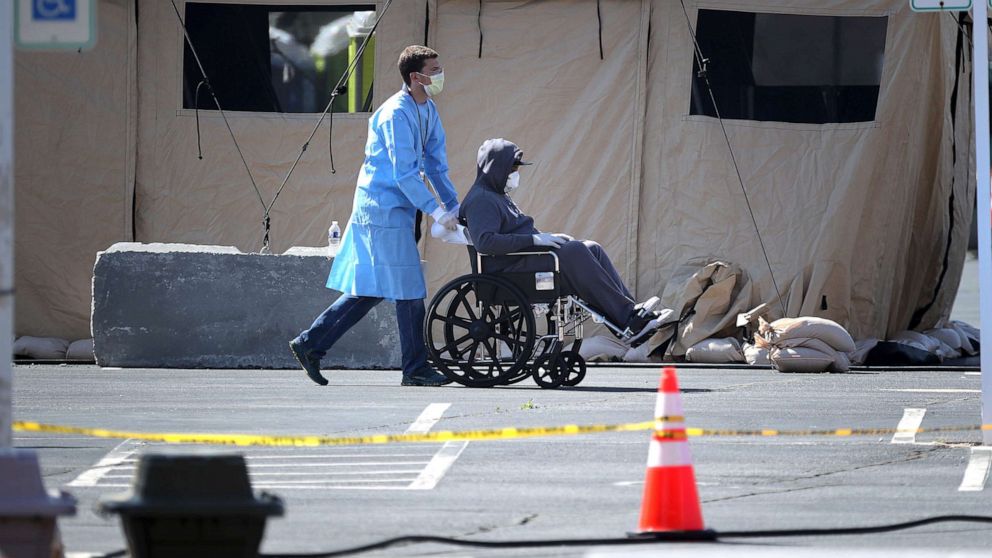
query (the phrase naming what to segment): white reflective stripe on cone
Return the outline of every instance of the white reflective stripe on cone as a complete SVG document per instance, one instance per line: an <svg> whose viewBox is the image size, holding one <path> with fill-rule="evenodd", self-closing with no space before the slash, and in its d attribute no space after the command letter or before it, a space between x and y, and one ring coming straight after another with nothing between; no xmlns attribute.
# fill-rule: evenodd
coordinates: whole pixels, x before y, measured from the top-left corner
<svg viewBox="0 0 992 558"><path fill-rule="evenodd" d="M669 394L660 392L656 402L655 413L655 418L667 416L683 416L683 409L680 394L676 393Z"/></svg>
<svg viewBox="0 0 992 558"><path fill-rule="evenodd" d="M684 421L665 421L655 420L654 427L655 431L663 431L678 430L685 431L685 426Z"/></svg>
<svg viewBox="0 0 992 558"><path fill-rule="evenodd" d="M647 464L648 467L692 465L692 461L689 446L687 442L660 442L652 439L649 448L649 454Z"/></svg>

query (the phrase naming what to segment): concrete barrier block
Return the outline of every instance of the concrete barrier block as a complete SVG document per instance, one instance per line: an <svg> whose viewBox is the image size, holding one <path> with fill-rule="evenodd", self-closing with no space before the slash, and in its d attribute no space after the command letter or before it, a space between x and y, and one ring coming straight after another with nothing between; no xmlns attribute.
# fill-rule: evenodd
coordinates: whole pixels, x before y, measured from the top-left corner
<svg viewBox="0 0 992 558"><path fill-rule="evenodd" d="M173 244L118 243L98 254L93 276L92 329L96 362L101 366L175 368L299 368L287 344L340 294L324 287L331 260L320 250L296 250L284 255L245 254L232 247ZM343 336L322 361L322 368L400 368L401 356L394 306L387 301L374 308L360 323Z"/></svg>

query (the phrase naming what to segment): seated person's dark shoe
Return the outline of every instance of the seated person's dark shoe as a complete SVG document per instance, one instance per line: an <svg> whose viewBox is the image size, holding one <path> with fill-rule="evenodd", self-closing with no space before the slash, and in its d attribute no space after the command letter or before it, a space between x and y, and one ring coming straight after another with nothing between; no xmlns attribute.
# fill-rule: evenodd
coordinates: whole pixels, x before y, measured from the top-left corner
<svg viewBox="0 0 992 558"><path fill-rule="evenodd" d="M415 373L408 375L404 375L401 382L401 386L442 386L453 382L444 375L429 368L426 368Z"/></svg>
<svg viewBox="0 0 992 558"><path fill-rule="evenodd" d="M653 296L643 302L636 304L625 324L615 324L624 329L620 331L609 330L616 338L622 341L629 341L631 335L639 333L645 325L658 317L658 313L653 310L660 302L659 297Z"/></svg>
<svg viewBox="0 0 992 558"><path fill-rule="evenodd" d="M646 341L665 324L671 321L674 311L665 308L664 310L651 312L646 315L641 315L635 311L627 322L627 329L630 333L630 337L626 338L626 343L632 347L638 347Z"/></svg>
<svg viewBox="0 0 992 558"><path fill-rule="evenodd" d="M634 308L634 312L640 315L647 315L654 311L654 310L660 302L660 298L656 296L653 296L643 302L637 304Z"/></svg>
<svg viewBox="0 0 992 558"><path fill-rule="evenodd" d="M301 346L294 340L289 343L291 350L295 357L310 379L319 385L324 386L328 384L328 380L321 375L319 367L319 360L311 358L306 354Z"/></svg>

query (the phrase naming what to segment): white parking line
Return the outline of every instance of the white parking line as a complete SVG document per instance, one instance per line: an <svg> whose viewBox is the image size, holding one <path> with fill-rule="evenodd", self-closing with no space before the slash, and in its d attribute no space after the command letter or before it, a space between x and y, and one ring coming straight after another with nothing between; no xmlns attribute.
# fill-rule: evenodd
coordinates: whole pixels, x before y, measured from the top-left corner
<svg viewBox="0 0 992 558"><path fill-rule="evenodd" d="M902 417L897 426L897 431L892 438L891 443L896 444L912 444L916 442L916 434L924 418L927 409L913 408L906 408Z"/></svg>
<svg viewBox="0 0 992 558"><path fill-rule="evenodd" d="M444 444L400 444L401 447L361 448L352 447L311 449L304 454L294 456L292 449L276 448L254 448L244 455L255 488L276 489L292 489L303 488L316 489L421 490L433 489L450 469L469 442L449 442ZM96 464L81 474L67 486L77 487L124 488L131 486L125 482L133 477L138 461L135 453L147 444L133 440L126 440L116 447ZM428 405L405 432L412 433L428 433L439 421L451 403L433 403Z"/></svg>
<svg viewBox="0 0 992 558"><path fill-rule="evenodd" d="M406 431L408 433L424 433L429 432L434 425L440 420L444 412L450 407L451 403L433 403L428 405L416 420L410 426Z"/></svg>
<svg viewBox="0 0 992 558"><path fill-rule="evenodd" d="M133 444L131 439L127 439L112 450L92 467L82 473L74 480L67 485L70 487L95 487L106 474L113 469L121 468L120 463L124 462L126 458L133 454L137 450L137 445Z"/></svg>
<svg viewBox="0 0 992 558"><path fill-rule="evenodd" d="M410 484L409 489L422 490L428 490L434 488L454 463L468 444L468 441L459 441L455 442L447 442L424 469L416 479Z"/></svg>
<svg viewBox="0 0 992 558"><path fill-rule="evenodd" d="M918 393L981 393L981 390L975 389L880 389L880 391L895 392Z"/></svg>
<svg viewBox="0 0 992 558"><path fill-rule="evenodd" d="M419 475L407 488L415 490L432 490L437 485L454 463L468 444L468 440L457 442L446 442ZM426 408L412 425L408 428L407 433L426 433L439 421L443 413L450 407L450 403L433 403Z"/></svg>
<svg viewBox="0 0 992 558"><path fill-rule="evenodd" d="M982 491L989 476L990 468L992 468L992 447L971 447L971 454L959 491Z"/></svg>
<svg viewBox="0 0 992 558"><path fill-rule="evenodd" d="M313 455L269 455L265 456L249 455L245 455L244 458L249 461L264 460L283 460L294 461L300 459L328 459L351 458L359 458L412 457L429 458L433 456L435 452L426 452L422 453L375 453L353 454L335 454ZM122 463L137 463L140 459L132 458L121 460Z"/></svg>
<svg viewBox="0 0 992 558"><path fill-rule="evenodd" d="M320 473L321 476L343 476L366 475L416 475L420 473L422 469L402 469L398 470L359 471L333 471ZM252 478L257 477L286 476L312 476L314 472L257 472L251 471Z"/></svg>
<svg viewBox="0 0 992 558"><path fill-rule="evenodd" d="M331 484L335 485L353 483L359 484L380 483L408 483L413 480L413 476L408 478L384 479L353 479L309 480L285 480L257 483L253 483L254 488L266 488L278 486L311 485L318 486L324 484Z"/></svg>

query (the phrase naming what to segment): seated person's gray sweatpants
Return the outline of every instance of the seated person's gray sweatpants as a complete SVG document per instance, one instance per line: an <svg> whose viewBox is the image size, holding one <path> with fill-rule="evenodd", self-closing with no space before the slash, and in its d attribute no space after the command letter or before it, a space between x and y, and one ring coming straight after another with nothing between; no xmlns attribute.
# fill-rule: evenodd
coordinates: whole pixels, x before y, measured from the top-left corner
<svg viewBox="0 0 992 558"><path fill-rule="evenodd" d="M633 298L606 252L598 243L588 240L572 240L556 250L559 260L564 292L573 293L594 308L601 312L616 326L623 329L631 315L635 305ZM503 268L504 271L529 271L541 269L547 270L547 258L517 257L516 261ZM544 260L539 264L535 260Z"/></svg>

